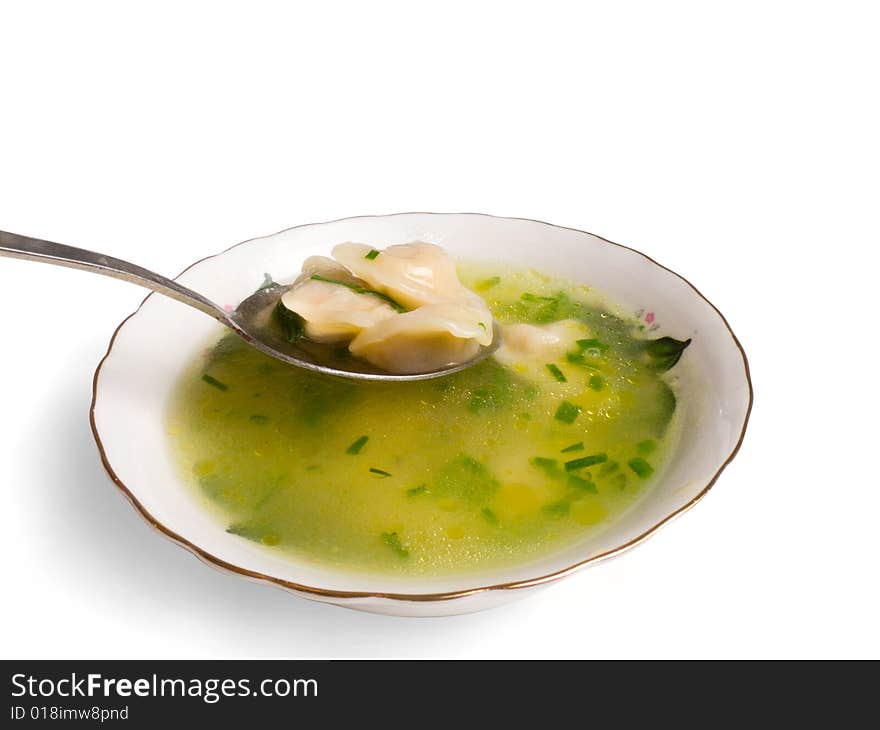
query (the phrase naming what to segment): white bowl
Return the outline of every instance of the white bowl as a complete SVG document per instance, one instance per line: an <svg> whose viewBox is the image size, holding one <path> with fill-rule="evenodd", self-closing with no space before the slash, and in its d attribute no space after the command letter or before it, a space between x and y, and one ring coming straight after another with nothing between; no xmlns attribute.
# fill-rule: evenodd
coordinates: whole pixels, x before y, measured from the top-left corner
<svg viewBox="0 0 880 730"><path fill-rule="evenodd" d="M327 253L334 243L352 240L384 245L419 240L440 244L458 258L493 261L519 267L529 267L589 284L643 319L652 334L694 339L673 371L683 434L678 448L648 494L603 533L546 557L516 566L457 577L427 578L378 577L326 568L306 560L295 560L228 534L221 523L209 514L185 485L170 452L165 428L167 403L178 375L219 328L212 319L169 298L151 294L117 329L95 374L91 419L94 434L106 471L143 517L162 533L210 564L249 579L277 585L307 598L371 612L417 616L458 614L488 608L520 597L635 546L704 496L736 453L744 436L753 397L745 353L722 315L686 280L640 253L585 232L534 221L473 214L406 214L352 218L294 228L244 243L191 265L177 280L223 305L234 305L255 290L268 271L280 280L292 278L305 256Z"/></svg>

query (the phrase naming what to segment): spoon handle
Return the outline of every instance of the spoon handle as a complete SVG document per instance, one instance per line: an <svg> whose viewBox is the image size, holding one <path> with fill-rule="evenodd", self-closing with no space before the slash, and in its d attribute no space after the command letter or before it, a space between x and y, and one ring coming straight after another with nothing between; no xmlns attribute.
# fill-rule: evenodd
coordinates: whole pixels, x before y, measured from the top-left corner
<svg viewBox="0 0 880 730"><path fill-rule="evenodd" d="M84 270L127 281L166 295L196 308L227 325L229 317L223 309L203 296L172 280L134 264L95 252L66 245L6 232L0 230L0 256L24 259Z"/></svg>

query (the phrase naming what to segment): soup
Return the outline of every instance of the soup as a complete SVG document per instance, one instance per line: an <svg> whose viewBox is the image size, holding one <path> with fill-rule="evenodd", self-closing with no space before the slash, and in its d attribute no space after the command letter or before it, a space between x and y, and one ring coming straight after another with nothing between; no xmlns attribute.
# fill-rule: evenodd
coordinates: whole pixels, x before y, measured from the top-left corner
<svg viewBox="0 0 880 730"><path fill-rule="evenodd" d="M643 324L624 316L589 288L531 271L489 271L479 266L460 266L461 281L483 298L504 331L504 345L495 356L463 371L432 380L388 383L339 379L292 367L265 356L230 334L201 354L180 379L170 410L168 430L176 460L196 494L234 536L300 559L338 568L398 575L436 575L492 569L541 557L602 531L646 493L676 445L677 401L664 373L676 363L687 343L669 338L647 339Z"/></svg>

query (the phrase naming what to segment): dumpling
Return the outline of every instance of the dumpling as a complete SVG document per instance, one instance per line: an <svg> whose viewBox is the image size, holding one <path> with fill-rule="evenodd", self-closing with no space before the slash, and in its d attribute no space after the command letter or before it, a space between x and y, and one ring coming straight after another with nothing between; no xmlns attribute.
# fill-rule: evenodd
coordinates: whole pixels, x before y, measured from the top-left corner
<svg viewBox="0 0 880 730"><path fill-rule="evenodd" d="M526 366L531 364L543 368L544 363L557 361L564 356L566 352L573 350L578 339L589 337L589 327L575 320L568 319L541 326L526 324L515 324L504 327L502 331L502 343L494 354L495 358L504 365L513 366Z"/></svg>
<svg viewBox="0 0 880 730"><path fill-rule="evenodd" d="M492 315L483 299L460 283L453 260L439 247L428 243L413 242L389 247L377 252L367 244L347 243L335 246L332 253L339 261L315 255L305 261L301 274L281 300L283 305L303 317L305 338L322 343L349 343L351 353L391 373L419 373L464 363L474 358L482 345L491 345L494 336Z"/></svg>
<svg viewBox="0 0 880 730"><path fill-rule="evenodd" d="M281 298L282 305L305 319L305 336L310 340L322 343L339 343L348 342L363 330L398 314L396 310L380 297L366 293L359 293L344 284L365 286L364 282L360 281L338 263L326 257L315 256L307 259L303 266L303 271L292 287ZM315 275L343 283L334 283L313 279Z"/></svg>
<svg viewBox="0 0 880 730"><path fill-rule="evenodd" d="M333 248L332 255L343 265L373 288L393 298L409 309L448 300L466 300L475 304L483 302L478 295L464 287L459 280L454 262L441 247L423 241L388 246L373 258L367 257L373 249L370 245L355 243L341 243Z"/></svg>
<svg viewBox="0 0 880 730"><path fill-rule="evenodd" d="M345 282L346 283L364 285L364 282L359 280L346 268L338 262L331 258L323 256L311 256L306 259L303 264L301 269L301 273L294 283L297 284L311 278L314 275L319 275L323 277Z"/></svg>
<svg viewBox="0 0 880 730"><path fill-rule="evenodd" d="M483 320L480 311L456 302L441 302L434 304L428 304L411 311L388 318L361 332L350 344L350 351L355 355L391 373L412 374L430 371L467 362L477 355L481 346L492 342L491 318Z"/></svg>

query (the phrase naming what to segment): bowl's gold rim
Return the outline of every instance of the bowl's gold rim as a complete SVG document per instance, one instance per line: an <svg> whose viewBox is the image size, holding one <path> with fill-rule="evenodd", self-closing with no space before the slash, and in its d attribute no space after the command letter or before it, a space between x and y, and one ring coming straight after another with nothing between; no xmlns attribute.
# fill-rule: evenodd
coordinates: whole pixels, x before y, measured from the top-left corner
<svg viewBox="0 0 880 730"><path fill-rule="evenodd" d="M735 447L710 480L696 496L638 536L619 546L556 571L537 577L438 593L405 593L332 590L296 583L257 572L232 564L209 553L162 524L147 511L112 468L96 425L95 417L100 371L111 353L118 334L124 325L139 312L142 306L154 293L149 294L134 311L118 325L111 338L106 352L96 368L93 378L92 397L89 414L90 425L104 468L113 482L143 518L163 535L208 563L250 579L269 583L294 591L330 599L376 598L403 601L427 602L452 600L490 591L518 589L532 587L553 582L589 565L617 556L639 544L672 520L692 507L705 496L738 453L744 439L752 408L754 395L747 356L741 344L723 314L687 279L638 250L579 229L549 223L535 219L498 216L480 213L450 213L410 212L379 215L363 215L295 226L269 235L274 236L292 229L366 218L380 218L410 215L471 216L536 223L590 235L608 244L629 250L643 257L656 266L669 272L681 279L718 314L741 354L749 395L748 403L741 431ZM177 278L204 261L221 255L234 248L268 236L261 236L238 243L216 254L202 258L186 267Z"/></svg>

